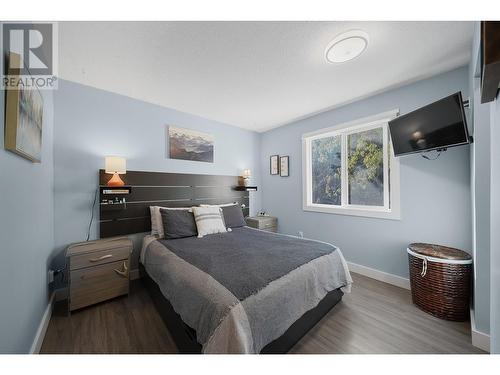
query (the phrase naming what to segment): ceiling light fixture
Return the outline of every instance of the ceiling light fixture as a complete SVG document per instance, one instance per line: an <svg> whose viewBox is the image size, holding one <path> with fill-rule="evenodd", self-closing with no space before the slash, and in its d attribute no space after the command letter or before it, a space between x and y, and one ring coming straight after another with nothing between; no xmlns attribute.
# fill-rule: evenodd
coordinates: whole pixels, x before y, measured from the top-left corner
<svg viewBox="0 0 500 375"><path fill-rule="evenodd" d="M361 30L351 30L338 35L328 45L325 51L325 59L330 63L341 63L352 60L360 55L367 48L369 40L368 34Z"/></svg>

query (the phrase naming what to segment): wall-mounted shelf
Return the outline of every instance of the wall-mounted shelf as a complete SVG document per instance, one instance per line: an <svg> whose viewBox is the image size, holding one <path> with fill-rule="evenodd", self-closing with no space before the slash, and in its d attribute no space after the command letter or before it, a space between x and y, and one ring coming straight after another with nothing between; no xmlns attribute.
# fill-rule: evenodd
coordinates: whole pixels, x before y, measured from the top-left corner
<svg viewBox="0 0 500 375"><path fill-rule="evenodd" d="M100 191L101 195L126 195L131 194L132 190L132 188L133 187L129 186L112 187L104 185L100 185Z"/></svg>
<svg viewBox="0 0 500 375"><path fill-rule="evenodd" d="M237 186L236 185L235 190L240 191L257 191L257 186Z"/></svg>

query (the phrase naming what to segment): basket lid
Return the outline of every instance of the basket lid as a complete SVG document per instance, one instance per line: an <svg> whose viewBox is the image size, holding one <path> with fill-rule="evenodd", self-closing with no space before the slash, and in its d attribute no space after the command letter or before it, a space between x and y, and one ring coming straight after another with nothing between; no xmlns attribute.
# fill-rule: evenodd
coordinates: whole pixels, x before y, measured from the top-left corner
<svg viewBox="0 0 500 375"><path fill-rule="evenodd" d="M467 252L457 249L449 247L432 244L422 243L413 243L408 246L408 248L415 253L431 257L440 259L459 260L470 260L473 258Z"/></svg>

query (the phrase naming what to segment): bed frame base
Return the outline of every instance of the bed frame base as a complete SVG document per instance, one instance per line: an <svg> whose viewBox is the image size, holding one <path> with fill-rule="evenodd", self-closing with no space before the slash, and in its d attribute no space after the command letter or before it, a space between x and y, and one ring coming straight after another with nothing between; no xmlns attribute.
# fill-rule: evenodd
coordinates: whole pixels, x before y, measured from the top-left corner
<svg viewBox="0 0 500 375"><path fill-rule="evenodd" d="M163 295L159 287L154 280L150 278L142 264L139 267L142 282L145 284L153 300L155 305L166 325L178 349L180 354L201 354L202 346L197 342L195 330L185 324L180 317L174 310L171 304ZM290 326L286 332L281 336L267 345L261 350L261 354L282 354L286 353L318 322L342 299L343 293L339 288L328 293L319 303L316 307L310 310Z"/></svg>

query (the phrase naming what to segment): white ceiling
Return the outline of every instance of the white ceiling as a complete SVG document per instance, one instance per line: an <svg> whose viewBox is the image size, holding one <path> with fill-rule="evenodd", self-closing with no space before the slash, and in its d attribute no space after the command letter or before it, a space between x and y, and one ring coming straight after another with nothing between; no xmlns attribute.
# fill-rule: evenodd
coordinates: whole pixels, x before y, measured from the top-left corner
<svg viewBox="0 0 500 375"><path fill-rule="evenodd" d="M473 26L471 22L100 22L61 22L59 26L59 77L66 79L255 131L264 131L373 93L465 65L470 59ZM370 43L366 51L358 58L347 63L335 65L327 63L324 58L324 49L337 34L351 29L361 29L369 33Z"/></svg>

